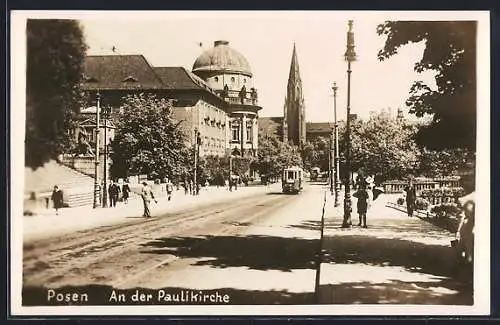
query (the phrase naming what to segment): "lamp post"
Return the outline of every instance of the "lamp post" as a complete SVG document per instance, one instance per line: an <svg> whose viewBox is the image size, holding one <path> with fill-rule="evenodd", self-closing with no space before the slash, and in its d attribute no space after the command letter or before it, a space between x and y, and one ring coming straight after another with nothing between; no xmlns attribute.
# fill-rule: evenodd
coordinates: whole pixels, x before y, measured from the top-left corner
<svg viewBox="0 0 500 325"><path fill-rule="evenodd" d="M99 195L99 167L98 169L99 161L99 146L100 118L100 94L101 93L97 92L96 97L96 127L95 150L95 166L94 189L94 193L93 208L97 208L98 207Z"/></svg>
<svg viewBox="0 0 500 325"><path fill-rule="evenodd" d="M335 192L334 205L336 207L340 204L338 199L340 182L339 177L339 163L340 159L339 154L338 131L337 113L336 106L336 99L338 87L334 81L332 88L334 95L334 139L335 143L334 148L335 157L334 160L335 164L334 187Z"/></svg>
<svg viewBox="0 0 500 325"><path fill-rule="evenodd" d="M329 170L328 174L329 178L328 181L330 189L330 193L332 196L334 192L333 189L333 164L334 166L333 157L333 153L332 155L333 149L333 128L330 133L329 141L328 158L329 167L328 165Z"/></svg>
<svg viewBox="0 0 500 325"><path fill-rule="evenodd" d="M103 111L104 127L104 159L103 164L104 162L103 175L103 198L102 207L105 208L108 206L107 187L107 157L108 153L107 146L107 121L109 112L107 107L103 107Z"/></svg>
<svg viewBox="0 0 500 325"><path fill-rule="evenodd" d="M199 152L200 137L200 133L196 127L194 130L195 134L195 138L194 155L194 173L193 178L194 188L193 190L196 196L200 193L198 191L197 174L197 168Z"/></svg>
<svg viewBox="0 0 500 325"><path fill-rule="evenodd" d="M347 171L345 187L344 208L344 217L342 227L345 228L351 227L352 224L351 217L352 206L350 190L351 176L351 171L350 152L351 148L350 137L350 92L351 70L351 62L356 61L356 54L354 48L354 34L352 29L353 25L353 21L349 19L348 23L347 42L347 48L345 54L345 59L348 64L347 74L348 78L347 83L348 83L347 90L347 109L346 132L346 163Z"/></svg>

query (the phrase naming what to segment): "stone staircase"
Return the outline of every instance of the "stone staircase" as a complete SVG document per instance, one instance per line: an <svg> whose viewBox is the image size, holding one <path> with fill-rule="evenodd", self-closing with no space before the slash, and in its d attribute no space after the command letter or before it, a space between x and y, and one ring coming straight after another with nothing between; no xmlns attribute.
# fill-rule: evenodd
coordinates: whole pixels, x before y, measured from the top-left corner
<svg viewBox="0 0 500 325"><path fill-rule="evenodd" d="M25 178L24 201L25 209L33 210L44 209L52 207L52 203L50 198L54 185L60 186L64 194L64 203L71 207L86 205L91 205L93 201L94 179L69 167L63 165L53 160L33 171L29 168L25 168Z"/></svg>

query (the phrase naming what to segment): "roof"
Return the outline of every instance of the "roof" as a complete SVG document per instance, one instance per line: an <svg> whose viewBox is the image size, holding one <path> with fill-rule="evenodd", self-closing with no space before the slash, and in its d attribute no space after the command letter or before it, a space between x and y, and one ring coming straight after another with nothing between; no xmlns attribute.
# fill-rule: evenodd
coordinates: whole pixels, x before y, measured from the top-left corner
<svg viewBox="0 0 500 325"><path fill-rule="evenodd" d="M84 63L84 76L83 87L87 89L116 89L120 90L141 89L157 89L162 88L162 84L152 67L142 55L104 55L100 56L86 56Z"/></svg>
<svg viewBox="0 0 500 325"><path fill-rule="evenodd" d="M334 127L334 123L332 122L307 122L306 125L306 132L311 133L322 133L331 132L331 131Z"/></svg>
<svg viewBox="0 0 500 325"><path fill-rule="evenodd" d="M259 117L258 122L258 128L266 131L266 133L272 133L277 134L280 130L283 121L283 117Z"/></svg>
<svg viewBox="0 0 500 325"><path fill-rule="evenodd" d="M208 86L206 82L197 76L186 69L182 67L153 67L154 71L163 83L163 89L178 90L195 90L204 89L215 94L215 92Z"/></svg>
<svg viewBox="0 0 500 325"><path fill-rule="evenodd" d="M251 77L252 73L247 59L240 53L229 46L229 42L225 41L214 41L214 47L203 52L196 60L193 65L192 71L195 73L200 72L216 72L220 71L232 73L240 73Z"/></svg>

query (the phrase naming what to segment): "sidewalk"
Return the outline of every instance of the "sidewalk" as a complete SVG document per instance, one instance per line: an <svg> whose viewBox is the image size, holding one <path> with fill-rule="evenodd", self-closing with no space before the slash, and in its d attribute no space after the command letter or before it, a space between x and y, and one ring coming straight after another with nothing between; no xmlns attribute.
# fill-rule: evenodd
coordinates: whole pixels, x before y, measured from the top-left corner
<svg viewBox="0 0 500 325"><path fill-rule="evenodd" d="M129 200L128 205L120 201L115 208L99 208L93 209L92 206L86 206L60 209L58 216L53 209L39 211L37 215L22 217L24 234L24 241L28 240L39 239L81 230L89 229L107 225L117 224L129 221L134 217L138 217L142 216L143 210L143 205L141 197L134 194ZM217 187L201 188L198 196L186 195L182 189L178 191L174 190L172 201L167 201L166 192L156 191L155 192L159 204L151 203L151 214L156 215L180 211L187 208L191 208L202 205L214 202L222 202L250 196L259 193L263 193L281 190L276 186L281 185L276 183L270 186L259 186L239 187L231 192L225 187L215 188Z"/></svg>
<svg viewBox="0 0 500 325"><path fill-rule="evenodd" d="M342 229L343 211L342 205L333 209L333 196L327 195L327 202L325 212L325 235L323 245L324 253L321 268L321 282L319 294L320 302L328 304L410 304L463 305L472 304L472 274L461 274L459 280L453 251L449 242L454 238L454 234L415 217L410 218L405 213L385 206L388 197L382 196L373 203L367 214L367 229L357 227L358 217L356 210L356 198L352 200L353 210L351 214L353 227L349 229ZM343 204L343 196L339 203Z"/></svg>

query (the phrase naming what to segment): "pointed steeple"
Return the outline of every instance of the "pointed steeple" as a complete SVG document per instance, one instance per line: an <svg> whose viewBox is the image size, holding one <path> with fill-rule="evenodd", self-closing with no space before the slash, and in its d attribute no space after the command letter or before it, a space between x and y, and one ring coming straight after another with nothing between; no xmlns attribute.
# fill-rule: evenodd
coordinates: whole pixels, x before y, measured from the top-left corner
<svg viewBox="0 0 500 325"><path fill-rule="evenodd" d="M286 121L288 137L288 140L294 144L299 145L306 141L306 136L305 109L302 88L302 81L300 75L297 53L296 44L294 43L290 69L287 87L287 94L285 98L284 113L284 117Z"/></svg>
<svg viewBox="0 0 500 325"><path fill-rule="evenodd" d="M301 87L301 81L299 67L297 55L296 46L295 41L294 43L292 56L288 82L288 84L300 84Z"/></svg>

